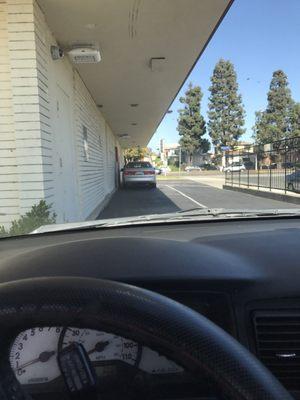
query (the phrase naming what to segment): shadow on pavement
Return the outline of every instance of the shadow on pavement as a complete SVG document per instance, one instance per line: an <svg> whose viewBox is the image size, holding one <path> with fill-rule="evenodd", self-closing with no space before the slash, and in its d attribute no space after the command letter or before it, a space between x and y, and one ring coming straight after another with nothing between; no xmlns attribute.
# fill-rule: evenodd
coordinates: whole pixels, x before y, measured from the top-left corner
<svg viewBox="0 0 300 400"><path fill-rule="evenodd" d="M116 218L123 217L136 216L150 214L160 214L179 211L180 210L161 190L145 187L131 187L133 188L122 189L118 190L113 196L109 203L99 215L97 219Z"/></svg>

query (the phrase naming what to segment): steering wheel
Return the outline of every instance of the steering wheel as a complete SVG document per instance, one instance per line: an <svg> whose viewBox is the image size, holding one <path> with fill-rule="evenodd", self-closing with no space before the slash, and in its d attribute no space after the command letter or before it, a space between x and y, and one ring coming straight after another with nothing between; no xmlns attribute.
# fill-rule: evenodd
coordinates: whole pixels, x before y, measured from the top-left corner
<svg viewBox="0 0 300 400"><path fill-rule="evenodd" d="M36 326L71 326L103 330L127 337L160 352L183 367L197 378L205 376L210 378L227 398L243 400L292 400L291 396L268 370L238 342L215 324L196 312L168 298L150 291L121 283L95 279L67 277L35 278L0 284L0 338L1 342L0 367L0 399L11 400L24 400L29 398L15 377L8 360L8 345L13 333Z"/></svg>

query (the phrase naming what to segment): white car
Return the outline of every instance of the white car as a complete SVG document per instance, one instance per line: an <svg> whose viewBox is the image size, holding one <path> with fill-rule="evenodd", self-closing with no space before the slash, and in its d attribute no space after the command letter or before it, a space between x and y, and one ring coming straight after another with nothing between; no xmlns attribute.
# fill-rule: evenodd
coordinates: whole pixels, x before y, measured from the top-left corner
<svg viewBox="0 0 300 400"><path fill-rule="evenodd" d="M245 171L246 169L244 164L239 162L234 162L226 167L223 168L224 173L225 172L236 172Z"/></svg>
<svg viewBox="0 0 300 400"><path fill-rule="evenodd" d="M197 166L193 166L193 165L191 166L187 166L185 169L186 172L197 171L201 171L201 167Z"/></svg>
<svg viewBox="0 0 300 400"><path fill-rule="evenodd" d="M147 184L154 188L156 187L156 174L155 169L149 162L141 161L135 161L133 162L129 162L123 169L123 179L124 187L128 187L130 185L143 184Z"/></svg>

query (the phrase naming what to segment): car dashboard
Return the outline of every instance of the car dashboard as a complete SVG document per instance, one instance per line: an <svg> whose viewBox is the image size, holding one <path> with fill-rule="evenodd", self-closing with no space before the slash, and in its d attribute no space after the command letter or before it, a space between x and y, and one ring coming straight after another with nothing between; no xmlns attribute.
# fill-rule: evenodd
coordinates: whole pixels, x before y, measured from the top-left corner
<svg viewBox="0 0 300 400"><path fill-rule="evenodd" d="M162 294L190 307L210 319L233 336L258 357L291 392L296 399L300 397L299 345L300 341L300 271L298 267L300 231L299 218L270 218L268 219L219 221L215 222L166 224L53 233L14 238L7 238L0 241L0 282L51 276L77 276L115 280L146 288ZM174 399L185 398L219 398L217 390L207 379L197 381L180 366L160 354L156 350L110 332L78 328L74 326L45 326L31 327L12 336L7 354L11 365L19 381L32 396L37 399L68 398L64 383L59 370L56 356L58 351L73 342L81 343L85 348L96 371L100 393L112 389L116 392L127 393L130 398L138 397Z"/></svg>

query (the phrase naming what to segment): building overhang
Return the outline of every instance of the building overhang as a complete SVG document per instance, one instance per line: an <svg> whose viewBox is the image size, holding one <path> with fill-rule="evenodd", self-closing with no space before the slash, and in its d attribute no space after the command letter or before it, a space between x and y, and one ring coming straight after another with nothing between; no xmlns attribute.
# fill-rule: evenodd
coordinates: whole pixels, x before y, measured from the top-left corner
<svg viewBox="0 0 300 400"><path fill-rule="evenodd" d="M75 66L98 106L123 147L135 145L146 146L196 61L203 51L209 40L231 4L233 0L69 0L37 0L45 15L46 20L58 43L65 49L80 44L91 44L100 48L102 60L96 64L76 64Z"/></svg>

